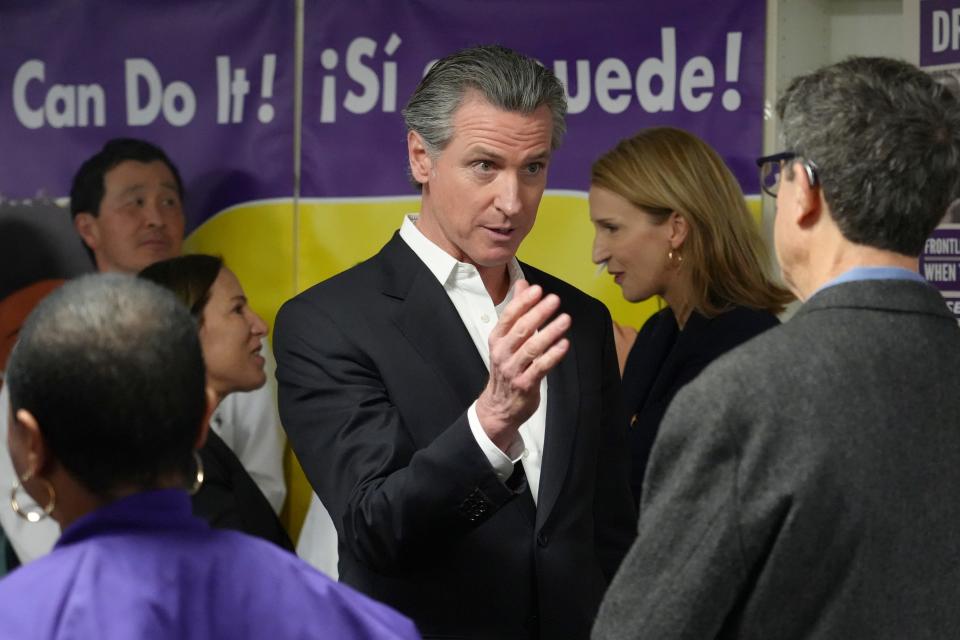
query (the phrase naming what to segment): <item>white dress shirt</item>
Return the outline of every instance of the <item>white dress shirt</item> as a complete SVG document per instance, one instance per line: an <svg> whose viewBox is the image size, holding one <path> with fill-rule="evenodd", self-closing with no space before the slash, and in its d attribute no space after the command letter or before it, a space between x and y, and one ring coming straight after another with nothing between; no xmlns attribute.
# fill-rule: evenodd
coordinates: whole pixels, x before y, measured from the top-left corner
<svg viewBox="0 0 960 640"><path fill-rule="evenodd" d="M510 287L504 300L498 306L494 304L484 285L477 269L472 265L458 261L423 235L416 225L417 215L408 215L401 226L400 236L423 262L444 288L488 369L490 365L489 336L502 311L512 298L515 282L524 277L519 263L514 257L508 264ZM512 474L515 461L521 461L534 501L537 502L545 431L548 384L545 376L540 384L540 402L536 412L519 428L519 438L505 454L488 437L480 424L476 411L476 400L468 409L467 415L471 431L501 481L505 481Z"/></svg>
<svg viewBox="0 0 960 640"><path fill-rule="evenodd" d="M338 535L331 517L329 513L316 493L313 492L296 547L297 556L334 580L338 580Z"/></svg>
<svg viewBox="0 0 960 640"><path fill-rule="evenodd" d="M247 392L234 392L225 397L212 416L210 426L235 454L271 505L275 513L279 513L283 506L287 490L283 466L283 461L286 439L281 425L276 402L275 375L276 363L269 342L264 338L261 353L265 360L264 370L267 376L267 383L258 389Z"/></svg>
<svg viewBox="0 0 960 640"><path fill-rule="evenodd" d="M511 286L504 301L495 306L485 288L477 270L474 266L456 260L426 238L415 225L416 215L405 216L399 235L423 262L444 288L454 305L485 364L489 370L489 335L501 312L513 296L513 284L523 276L518 261L514 258L508 265ZM547 382L544 377L540 389L541 400L537 411L519 430L519 439L510 447L509 456L494 445L482 428L476 413L476 401L468 408L468 421L473 435L502 482L512 474L515 462L521 459L534 502L537 500L545 430ZM297 545L297 555L336 580L338 561L337 534L330 515L314 492Z"/></svg>

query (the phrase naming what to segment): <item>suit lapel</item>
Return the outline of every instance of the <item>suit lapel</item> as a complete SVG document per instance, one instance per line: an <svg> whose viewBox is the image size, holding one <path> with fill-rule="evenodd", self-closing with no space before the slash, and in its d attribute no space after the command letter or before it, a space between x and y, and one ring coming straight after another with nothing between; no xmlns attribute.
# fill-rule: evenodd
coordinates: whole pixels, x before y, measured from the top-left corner
<svg viewBox="0 0 960 640"><path fill-rule="evenodd" d="M680 330L672 313L663 321L669 321L670 329L669 339L665 340L663 345L666 349L665 357L657 371L649 392L645 397L644 406L649 402L654 402L662 398L665 393L674 391L673 387L677 377L677 372L682 369L699 350L698 345L702 334L701 329L709 321L694 310L690 315L684 329Z"/></svg>
<svg viewBox="0 0 960 640"><path fill-rule="evenodd" d="M421 357L434 368L438 380L442 381L458 406L465 410L479 395L489 374L466 328L446 293L427 268L396 233L377 256L383 271L383 294L401 302L395 320L400 332ZM543 525L557 501L570 464L578 421L580 392L577 370L577 342L574 328L570 335L570 349L564 358L548 375L548 396L544 448L536 522L537 529ZM540 284L549 293L549 283L540 278L537 271L525 265L523 270L531 283ZM562 304L561 311L571 312Z"/></svg>
<svg viewBox="0 0 960 640"><path fill-rule="evenodd" d="M396 233L380 254L384 277L383 295L401 300L394 322L406 340L435 371L437 380L444 384L455 400L455 405L465 410L476 398L482 389L488 375L486 367L459 315L440 283Z"/></svg>
<svg viewBox="0 0 960 640"><path fill-rule="evenodd" d="M537 512L537 528L541 528L557 501L570 464L578 422L579 408L579 386L577 373L576 350L571 339L571 347L564 358L548 375L548 397L544 449Z"/></svg>
<svg viewBox="0 0 960 640"><path fill-rule="evenodd" d="M578 422L580 396L577 361L577 344L574 327L568 335L570 342L569 351L557 366L547 375L548 391L544 447L537 507L536 528L540 529L546 521L557 501L569 468ZM541 281L538 272L523 264L524 273L531 283L541 285L546 293L550 293L549 282ZM570 309L565 307L561 299L561 311L570 313Z"/></svg>
<svg viewBox="0 0 960 640"><path fill-rule="evenodd" d="M643 340L642 366L632 364L625 374L629 379L624 379L624 387L629 389L637 401L635 406L628 407L630 414L640 413L648 402L656 398L655 392L660 387L671 365L675 366L675 345L678 339L678 328L674 317L670 309L655 316L651 334Z"/></svg>

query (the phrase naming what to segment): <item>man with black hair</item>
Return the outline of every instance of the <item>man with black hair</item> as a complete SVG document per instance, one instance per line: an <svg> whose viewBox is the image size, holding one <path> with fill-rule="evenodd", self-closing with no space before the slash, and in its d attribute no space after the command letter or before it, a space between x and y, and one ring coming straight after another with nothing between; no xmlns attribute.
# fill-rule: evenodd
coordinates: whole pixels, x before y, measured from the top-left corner
<svg viewBox="0 0 960 640"><path fill-rule="evenodd" d="M74 225L98 271L136 273L153 263L179 255L184 235L185 219L183 206L184 188L177 168L160 148L146 141L128 138L112 139L96 154L81 165L74 178L70 196L70 207Z"/></svg>
<svg viewBox="0 0 960 640"><path fill-rule="evenodd" d="M160 147L141 139L118 138L107 141L101 149L82 164L73 178L70 207L73 223L96 269L102 272L136 273L153 263L179 255L183 244L185 224L184 202L185 188L177 167ZM270 384L253 391L230 394L218 408L211 421L212 427L232 449L275 510L279 512L286 494L282 457L285 443ZM49 551L61 532L51 521L27 525L8 512L0 509L0 522L19 560L27 562ZM7 390L0 387L0 438L6 433ZM16 477L5 456L0 456L0 483L9 484ZM268 372L273 370L272 351L265 347Z"/></svg>

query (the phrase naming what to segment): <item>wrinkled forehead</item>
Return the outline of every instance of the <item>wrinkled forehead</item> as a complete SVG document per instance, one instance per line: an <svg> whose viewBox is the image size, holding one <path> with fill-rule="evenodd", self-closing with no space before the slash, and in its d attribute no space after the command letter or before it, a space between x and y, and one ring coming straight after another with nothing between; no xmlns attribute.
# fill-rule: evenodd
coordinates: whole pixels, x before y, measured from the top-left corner
<svg viewBox="0 0 960 640"><path fill-rule="evenodd" d="M547 105L543 104L531 112L514 111L502 109L479 97L474 97L460 104L454 113L451 123L451 142L455 141L470 146L475 145L514 150L523 150L524 153L536 156L548 156L551 150L552 134L552 115Z"/></svg>

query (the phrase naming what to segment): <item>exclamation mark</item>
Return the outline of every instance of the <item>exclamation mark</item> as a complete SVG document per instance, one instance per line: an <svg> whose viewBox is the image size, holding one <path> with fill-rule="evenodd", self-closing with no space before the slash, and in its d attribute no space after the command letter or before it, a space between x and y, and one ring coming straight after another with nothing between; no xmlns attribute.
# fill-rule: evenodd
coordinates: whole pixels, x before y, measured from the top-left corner
<svg viewBox="0 0 960 640"><path fill-rule="evenodd" d="M229 81L230 83L230 64L228 56L216 56L217 80L217 124L225 124L229 122L230 95Z"/></svg>
<svg viewBox="0 0 960 640"><path fill-rule="evenodd" d="M737 83L739 76L739 70L742 36L742 32L732 32L727 34L727 50L725 76L727 83ZM733 111L739 108L741 104L741 95L736 89L730 88L722 94L722 103L724 108L729 111Z"/></svg>
<svg viewBox="0 0 960 640"><path fill-rule="evenodd" d="M261 97L266 100L272 98L276 61L276 54L266 54L263 58L262 70ZM265 103L258 108L258 119L263 123L268 123L272 121L275 114L275 110L271 104ZM726 96L724 96L724 101L726 100Z"/></svg>

